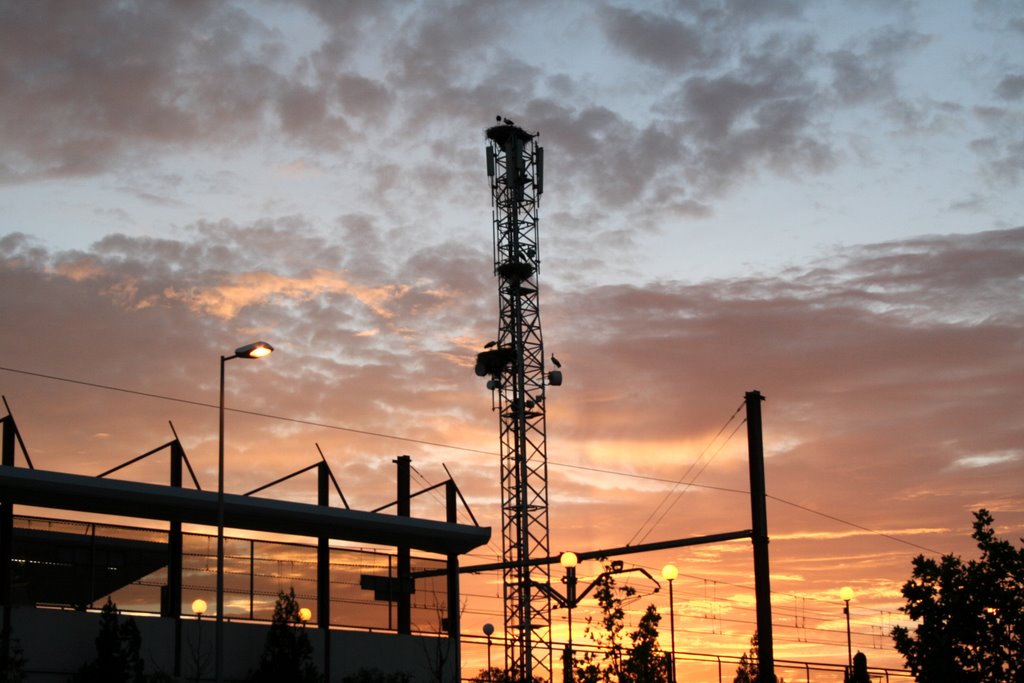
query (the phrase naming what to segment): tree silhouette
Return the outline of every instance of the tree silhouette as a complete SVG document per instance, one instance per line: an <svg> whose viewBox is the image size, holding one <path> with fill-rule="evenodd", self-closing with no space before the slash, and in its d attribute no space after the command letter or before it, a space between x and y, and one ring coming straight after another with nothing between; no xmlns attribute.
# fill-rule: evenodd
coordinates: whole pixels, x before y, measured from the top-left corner
<svg viewBox="0 0 1024 683"><path fill-rule="evenodd" d="M765 683L759 680L758 653L758 635L756 630L750 641L750 651L741 655L733 683ZM784 683L784 679L778 679L778 683Z"/></svg>
<svg viewBox="0 0 1024 683"><path fill-rule="evenodd" d="M993 517L986 509L975 512L972 535L981 551L980 559L965 562L955 555L945 555L938 561L919 555L913 561L913 576L901 589L907 604L900 609L918 624L913 631L903 627L895 627L892 635L897 649L918 681L925 683L941 681L976 683L1024 682L1024 548L1016 548L1007 541L997 539L992 528Z"/></svg>
<svg viewBox="0 0 1024 683"><path fill-rule="evenodd" d="M600 627L594 622L593 617L588 617L585 633L597 647L597 652L587 652L573 662L579 683L667 683L669 672L665 656L657 641L657 626L661 618L653 605L648 606L635 631L628 634L630 647L627 648L622 636L625 614L624 601L636 595L636 589L631 586L617 586L611 565L605 565L605 571L595 582L595 597L601 610Z"/></svg>
<svg viewBox="0 0 1024 683"><path fill-rule="evenodd" d="M96 659L82 667L72 678L73 683L143 683L147 680L144 671L145 664L141 656L141 635L133 618L129 618L126 622L120 623L116 606L109 597L101 610L100 631L95 642L97 655Z"/></svg>
<svg viewBox="0 0 1024 683"><path fill-rule="evenodd" d="M304 627L296 626L300 623L299 612L300 607L293 588L287 594L280 592L276 602L271 626L266 638L258 669L251 678L252 683L280 683L284 681L291 683L318 683L322 678L312 660L312 648Z"/></svg>

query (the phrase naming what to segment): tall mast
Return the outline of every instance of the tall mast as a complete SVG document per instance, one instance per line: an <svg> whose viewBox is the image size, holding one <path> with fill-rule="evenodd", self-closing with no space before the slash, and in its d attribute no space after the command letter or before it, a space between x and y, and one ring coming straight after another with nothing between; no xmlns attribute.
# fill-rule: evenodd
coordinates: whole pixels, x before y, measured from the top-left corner
<svg viewBox="0 0 1024 683"><path fill-rule="evenodd" d="M499 322L497 340L477 356L476 375L489 378L487 385L492 391L492 405L499 415L500 435L505 650L505 669L515 680L529 682L536 678L552 680L551 598L537 586L550 583L550 568L545 564L530 567L530 559L550 556L546 445L545 386L562 384L560 370L545 374L537 279L540 262L538 235L538 206L543 183L543 150L537 145L536 136L500 117L499 124L488 129L487 166L493 202L494 273L499 279Z"/></svg>

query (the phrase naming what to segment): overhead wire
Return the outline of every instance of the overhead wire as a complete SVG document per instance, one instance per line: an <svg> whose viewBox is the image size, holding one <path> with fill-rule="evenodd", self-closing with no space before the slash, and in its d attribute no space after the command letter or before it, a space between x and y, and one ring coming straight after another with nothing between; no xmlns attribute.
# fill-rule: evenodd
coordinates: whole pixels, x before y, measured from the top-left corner
<svg viewBox="0 0 1024 683"><path fill-rule="evenodd" d="M499 455L496 451L492 451L342 426L309 420L235 408L224 408L229 412L356 434L489 456ZM220 405L87 381L1 366L1 371L104 390L175 402L200 407L218 409ZM941 555L940 551L824 513L768 493L767 498L840 523L928 552ZM569 463L549 461L548 465L611 475L675 484L676 480ZM749 495L749 491L725 487L699 484L692 482L687 486L740 494Z"/></svg>
<svg viewBox="0 0 1024 683"><path fill-rule="evenodd" d="M707 452L744 406L742 402L736 410L726 421L697 457L663 497L629 540L626 545L632 545L644 528L658 512L662 506L666 504L679 486L689 475L692 470L703 459ZM645 534L638 541L642 542L664 517L663 513ZM693 478L697 480L704 468ZM669 510L675 504L673 503L668 506ZM686 492L687 488L682 493Z"/></svg>
<svg viewBox="0 0 1024 683"><path fill-rule="evenodd" d="M365 430L308 420L242 409L226 407L224 411L281 421L375 437L486 455L497 455L494 451L478 449L390 434ZM169 401L201 407L219 409L219 405L204 402L157 394L97 383L0 366L0 370L13 373L128 394Z"/></svg>

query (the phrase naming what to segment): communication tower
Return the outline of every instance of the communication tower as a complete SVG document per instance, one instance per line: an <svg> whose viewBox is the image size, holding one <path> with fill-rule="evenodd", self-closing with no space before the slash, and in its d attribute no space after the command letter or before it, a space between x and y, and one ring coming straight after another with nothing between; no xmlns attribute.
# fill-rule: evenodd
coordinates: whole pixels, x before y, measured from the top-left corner
<svg viewBox="0 0 1024 683"><path fill-rule="evenodd" d="M546 442L545 385L560 385L563 377L558 369L546 374L539 308L537 276L540 263L538 235L538 206L543 187L543 149L536 144L537 133L529 133L499 115L499 124L488 129L486 156L493 201L493 241L494 273L499 279L499 322L497 338L476 358L476 375L489 378L486 386L492 391L492 405L499 415L502 516L504 624L506 641L505 670L516 680L551 679L551 597L538 587L551 582L548 564L531 565L530 559L549 557L549 532Z"/></svg>

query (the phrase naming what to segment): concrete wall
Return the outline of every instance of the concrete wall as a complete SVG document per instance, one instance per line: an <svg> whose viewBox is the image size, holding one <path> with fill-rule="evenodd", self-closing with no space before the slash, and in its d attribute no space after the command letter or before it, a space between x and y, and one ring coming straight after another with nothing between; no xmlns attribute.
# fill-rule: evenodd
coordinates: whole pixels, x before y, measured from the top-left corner
<svg viewBox="0 0 1024 683"><path fill-rule="evenodd" d="M96 657L95 640L99 630L99 614L15 607L11 611L13 634L28 661L25 667L28 683L66 682L71 674ZM364 668L377 669L385 673L405 672L417 683L430 683L438 679L431 673L439 652L448 657L444 683L459 680L451 664L454 657L448 655L449 639L379 633L332 630L330 636L331 683L338 683L344 677ZM242 681L257 667L268 629L268 625L225 623L225 678L231 681ZM211 618L199 622L194 619L182 619L181 656L181 681L194 681L198 670L202 681L213 681L215 625ZM170 619L142 616L134 617L142 636L142 651L147 673L162 672L172 674L174 670L174 622ZM320 672L324 670L322 633L314 628L307 628L314 650L313 659Z"/></svg>

